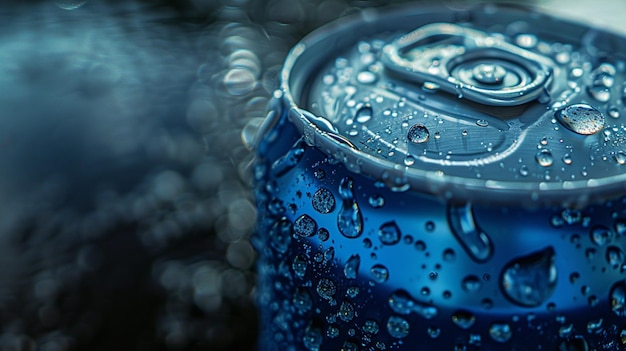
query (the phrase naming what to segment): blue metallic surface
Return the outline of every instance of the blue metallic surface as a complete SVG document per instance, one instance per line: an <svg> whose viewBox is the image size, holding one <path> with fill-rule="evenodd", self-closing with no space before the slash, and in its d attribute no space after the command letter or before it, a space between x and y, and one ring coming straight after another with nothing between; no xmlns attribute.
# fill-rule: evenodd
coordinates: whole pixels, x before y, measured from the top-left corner
<svg viewBox="0 0 626 351"><path fill-rule="evenodd" d="M469 195L440 193L402 186L389 179L399 170L395 166L378 178L345 160L355 145L339 134L333 124L315 120L315 116L295 108L291 97L277 91L273 99L257 146L258 156L254 173L259 221L254 244L259 253L258 272L258 301L261 312L260 350L613 350L623 348L625 337L626 285L624 281L626 238L626 204L619 193L595 199L587 196L583 206L574 207L541 201L529 206L527 197L489 200L493 195L487 187L471 191ZM319 140L328 135L340 146L327 151ZM303 127L296 122L301 117L307 119L316 128ZM593 189L585 189L585 194L593 194ZM573 196L580 189L569 189Z"/></svg>

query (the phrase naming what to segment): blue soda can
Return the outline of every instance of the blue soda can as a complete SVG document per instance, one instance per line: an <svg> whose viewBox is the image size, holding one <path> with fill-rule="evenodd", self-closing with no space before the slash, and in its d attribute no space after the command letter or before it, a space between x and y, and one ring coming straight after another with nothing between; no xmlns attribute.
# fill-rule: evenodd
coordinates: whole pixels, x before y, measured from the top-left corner
<svg viewBox="0 0 626 351"><path fill-rule="evenodd" d="M281 87L273 96L265 120L248 127L244 139L257 150L253 170L258 211L258 232L253 242L259 254L257 291L260 319L259 350L561 350L620 350L626 348L626 131L624 119L626 40L620 36L522 8L488 5L459 9L412 6L383 11L369 10L311 33L292 49L281 73Z"/></svg>

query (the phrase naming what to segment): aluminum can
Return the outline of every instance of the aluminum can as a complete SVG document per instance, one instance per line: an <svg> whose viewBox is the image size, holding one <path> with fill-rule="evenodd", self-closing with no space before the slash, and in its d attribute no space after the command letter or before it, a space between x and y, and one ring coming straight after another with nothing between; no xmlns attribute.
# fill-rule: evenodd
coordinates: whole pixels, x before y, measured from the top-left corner
<svg viewBox="0 0 626 351"><path fill-rule="evenodd" d="M243 135L257 152L253 169L258 215L258 231L253 242L259 254L257 292L260 315L259 350L621 350L626 346L626 255L626 131L624 117L626 40L620 36L519 7L484 5L458 9L412 5L384 11L367 10L308 35L290 51L281 74L281 88L273 95L266 118L255 126L258 133Z"/></svg>

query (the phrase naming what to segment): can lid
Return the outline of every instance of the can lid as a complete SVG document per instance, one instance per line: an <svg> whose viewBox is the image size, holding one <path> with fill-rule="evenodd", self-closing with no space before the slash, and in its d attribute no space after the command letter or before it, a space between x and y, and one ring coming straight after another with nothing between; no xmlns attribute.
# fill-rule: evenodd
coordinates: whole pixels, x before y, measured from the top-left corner
<svg viewBox="0 0 626 351"><path fill-rule="evenodd" d="M397 191L413 190L435 194L452 200L538 206L553 205L582 206L626 193L626 128L623 121L626 86L624 81L626 38L524 9L489 5L462 11L414 6L388 12L365 11L355 18L328 26L306 37L289 54L281 75L283 95L292 122L300 129L309 145L315 146L356 172L366 174L384 182Z"/></svg>

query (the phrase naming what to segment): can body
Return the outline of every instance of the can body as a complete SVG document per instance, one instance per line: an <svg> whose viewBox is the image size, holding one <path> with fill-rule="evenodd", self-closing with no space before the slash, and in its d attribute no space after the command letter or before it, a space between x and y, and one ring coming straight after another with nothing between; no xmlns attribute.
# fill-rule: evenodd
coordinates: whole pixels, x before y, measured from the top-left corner
<svg viewBox="0 0 626 351"><path fill-rule="evenodd" d="M255 187L259 218L255 246L258 252L258 300L261 318L259 350L618 350L626 344L626 286L624 279L626 240L626 203L620 195L582 202L528 202L541 197L546 184L537 186L537 193L504 202L494 194L499 188L470 189L468 196L434 186L417 189L407 186L404 173L412 161L379 173L366 171L367 157L352 163L343 152L360 146L337 135L333 139L343 146L333 150L326 149L315 140L332 128L313 122L319 129L298 128L294 115L316 118L296 109L283 91L275 93L262 136L257 146L258 156L254 169ZM419 122L405 128L409 145L427 124ZM542 166L541 151L533 150L533 160ZM382 16L364 22L375 23L388 21ZM570 133L565 122L551 122ZM398 101L403 104L412 99L409 93ZM456 123L460 133L464 135L464 124ZM314 94L324 95L314 88L306 88ZM363 106L354 108L357 117ZM486 103L502 104L503 99Z"/></svg>

